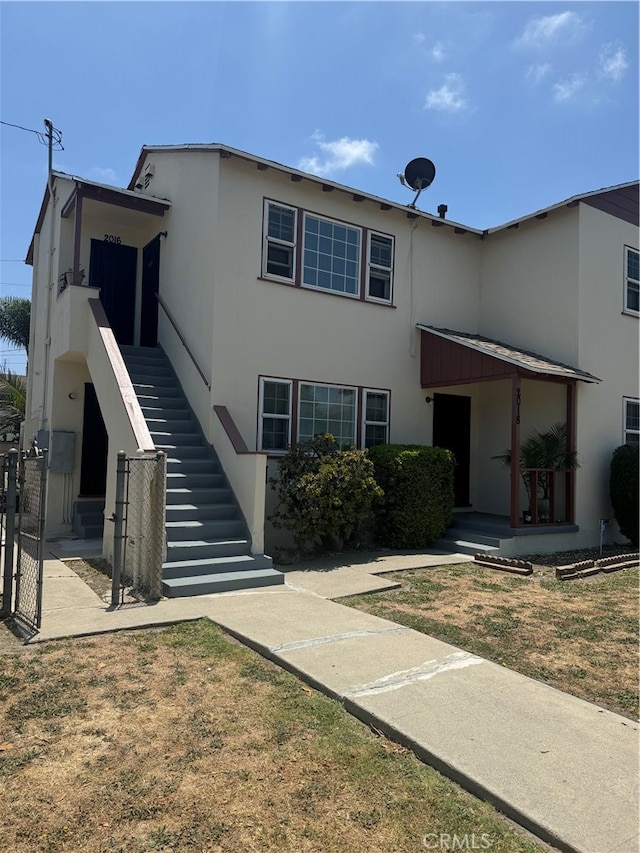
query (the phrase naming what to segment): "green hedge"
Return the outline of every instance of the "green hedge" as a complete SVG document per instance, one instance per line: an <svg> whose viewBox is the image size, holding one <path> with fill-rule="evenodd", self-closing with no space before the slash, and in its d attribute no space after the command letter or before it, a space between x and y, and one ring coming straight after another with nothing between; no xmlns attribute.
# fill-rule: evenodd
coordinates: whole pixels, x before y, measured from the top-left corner
<svg viewBox="0 0 640 853"><path fill-rule="evenodd" d="M453 491L453 457L450 451L441 448L416 445L380 445L369 449L369 457L373 463L375 479L385 494L379 502L376 513L376 535L380 543L386 547L415 549L429 546L443 534L450 523L454 504Z"/></svg>
<svg viewBox="0 0 640 853"><path fill-rule="evenodd" d="M621 531L636 547L639 542L639 470L640 452L639 448L628 445L623 445L615 449L612 458L610 468L610 497L615 517Z"/></svg>

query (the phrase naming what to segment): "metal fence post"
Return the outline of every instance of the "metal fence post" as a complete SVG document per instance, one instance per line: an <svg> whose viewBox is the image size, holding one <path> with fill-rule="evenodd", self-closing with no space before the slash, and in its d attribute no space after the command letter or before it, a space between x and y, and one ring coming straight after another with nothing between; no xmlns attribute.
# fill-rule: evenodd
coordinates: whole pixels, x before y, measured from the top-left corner
<svg viewBox="0 0 640 853"><path fill-rule="evenodd" d="M18 459L19 454L17 449L11 449L8 453L8 462L7 471L8 475L6 495L6 520L3 581L2 614L9 616L12 612L14 561L15 527Z"/></svg>
<svg viewBox="0 0 640 853"><path fill-rule="evenodd" d="M120 451L117 455L114 524L114 544L112 576L111 606L119 605L122 562L123 531L125 496L126 458L126 452Z"/></svg>
<svg viewBox="0 0 640 853"><path fill-rule="evenodd" d="M46 517L46 500L48 465L48 449L42 449L41 454L40 489L39 517L38 519L38 552L37 556L38 562L37 600L36 619L36 627L41 628L43 592L43 576L44 548Z"/></svg>

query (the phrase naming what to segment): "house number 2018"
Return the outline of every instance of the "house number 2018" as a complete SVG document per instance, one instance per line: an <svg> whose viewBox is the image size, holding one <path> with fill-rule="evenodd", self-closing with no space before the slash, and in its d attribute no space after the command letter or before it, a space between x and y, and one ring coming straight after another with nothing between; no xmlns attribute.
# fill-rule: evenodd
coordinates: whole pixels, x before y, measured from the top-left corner
<svg viewBox="0 0 640 853"><path fill-rule="evenodd" d="M120 244L122 243L121 237L113 235L105 234L104 237L104 241L107 242L111 243Z"/></svg>

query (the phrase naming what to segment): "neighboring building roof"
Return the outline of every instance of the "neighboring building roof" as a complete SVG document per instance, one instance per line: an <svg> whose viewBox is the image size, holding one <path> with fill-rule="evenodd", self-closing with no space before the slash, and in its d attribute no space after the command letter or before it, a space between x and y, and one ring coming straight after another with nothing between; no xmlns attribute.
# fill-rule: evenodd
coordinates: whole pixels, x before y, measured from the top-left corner
<svg viewBox="0 0 640 853"><path fill-rule="evenodd" d="M417 324L419 329L452 343L473 351L490 358L513 366L518 369L543 376L567 379L579 380L590 383L597 383L602 381L591 374L568 365L511 345L479 335L448 329ZM501 377L496 373L496 379Z"/></svg>

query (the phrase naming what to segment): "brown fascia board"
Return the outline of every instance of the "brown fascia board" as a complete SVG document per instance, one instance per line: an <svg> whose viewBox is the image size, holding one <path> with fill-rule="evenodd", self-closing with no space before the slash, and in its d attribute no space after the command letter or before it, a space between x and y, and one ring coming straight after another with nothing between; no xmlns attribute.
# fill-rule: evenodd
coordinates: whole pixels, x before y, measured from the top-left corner
<svg viewBox="0 0 640 853"><path fill-rule="evenodd" d="M436 221L438 225L442 225L460 229L479 237L483 237L483 231L469 226L400 204L333 181L298 170L219 143L143 146L135 166L133 174L128 186L130 190L134 187L148 154L174 151L193 152L209 151L229 156L233 156L254 164L263 171L270 168L290 176L291 179L306 180L317 185L325 192L336 190L349 195L353 201L368 200L379 206L383 210L395 210L406 214L408 210L427 221Z"/></svg>

